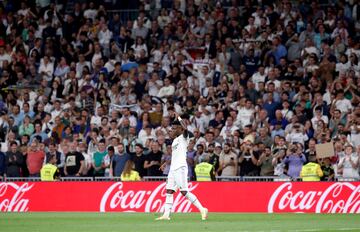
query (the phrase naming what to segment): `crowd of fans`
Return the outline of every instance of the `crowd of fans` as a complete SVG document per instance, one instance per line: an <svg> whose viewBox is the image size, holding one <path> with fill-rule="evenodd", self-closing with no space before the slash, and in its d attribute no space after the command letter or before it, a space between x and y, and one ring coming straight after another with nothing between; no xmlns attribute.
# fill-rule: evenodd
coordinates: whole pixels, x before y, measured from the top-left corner
<svg viewBox="0 0 360 232"><path fill-rule="evenodd" d="M217 176L289 176L297 179L303 165L308 162L317 162L322 165L325 180L332 180L337 176L359 178L360 134L360 7L357 0L323 1L257 1L251 0L237 1L187 0L161 1L140 1L138 5L138 17L124 21L122 14L112 11L113 1L71 1L29 0L25 1L3 1L0 7L0 96L0 127L1 134L0 175L10 177L39 176L41 167L55 157L62 176L121 176L127 160L132 160L135 169L141 177L166 175L169 171L171 156L171 141L168 134L176 112L182 116L195 139L190 142L187 155L189 177L193 179L195 165L202 162L212 163ZM316 144L333 142L335 157L319 158L316 153ZM162 163L166 163L164 171L159 169Z"/></svg>

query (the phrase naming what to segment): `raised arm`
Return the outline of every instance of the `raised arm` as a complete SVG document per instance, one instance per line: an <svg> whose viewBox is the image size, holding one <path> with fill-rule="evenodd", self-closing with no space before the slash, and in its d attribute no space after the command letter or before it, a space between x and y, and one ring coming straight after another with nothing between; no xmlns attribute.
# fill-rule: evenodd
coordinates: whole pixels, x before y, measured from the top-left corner
<svg viewBox="0 0 360 232"><path fill-rule="evenodd" d="M176 111L175 114L175 115L177 119L180 123L180 124L183 128L184 130L183 135L186 139L189 135L189 131L188 133L187 127L184 121Z"/></svg>

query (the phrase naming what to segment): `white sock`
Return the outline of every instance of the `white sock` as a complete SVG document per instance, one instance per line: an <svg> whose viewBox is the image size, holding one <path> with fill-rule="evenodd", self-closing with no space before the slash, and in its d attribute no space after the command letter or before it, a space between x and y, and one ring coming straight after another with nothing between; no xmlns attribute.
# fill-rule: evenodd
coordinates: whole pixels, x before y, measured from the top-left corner
<svg viewBox="0 0 360 232"><path fill-rule="evenodd" d="M164 208L165 208L163 216L168 217L170 216L171 211L173 204L173 194L168 194L167 192L166 197L165 204Z"/></svg>
<svg viewBox="0 0 360 232"><path fill-rule="evenodd" d="M191 203L197 207L200 212L203 208L203 207L200 202L195 195L190 192L187 192L187 194L185 196Z"/></svg>

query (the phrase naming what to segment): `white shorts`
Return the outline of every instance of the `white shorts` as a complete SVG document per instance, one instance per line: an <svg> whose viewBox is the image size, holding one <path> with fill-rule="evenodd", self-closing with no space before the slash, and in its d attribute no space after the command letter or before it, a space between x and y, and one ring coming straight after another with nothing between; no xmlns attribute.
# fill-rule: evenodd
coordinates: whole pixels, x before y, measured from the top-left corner
<svg viewBox="0 0 360 232"><path fill-rule="evenodd" d="M182 167L175 170L171 170L168 175L167 180L166 189L177 191L178 188L181 191L188 191L188 168L186 167Z"/></svg>

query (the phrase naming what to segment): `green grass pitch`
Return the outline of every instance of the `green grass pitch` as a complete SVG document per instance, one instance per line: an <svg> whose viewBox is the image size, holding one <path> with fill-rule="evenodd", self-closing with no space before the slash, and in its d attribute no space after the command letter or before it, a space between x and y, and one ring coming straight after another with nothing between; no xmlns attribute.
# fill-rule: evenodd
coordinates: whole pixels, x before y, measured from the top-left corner
<svg viewBox="0 0 360 232"><path fill-rule="evenodd" d="M0 232L24 232L28 231L35 232L68 232L72 231L77 232L146 232L185 232L192 231L196 232L207 231L221 232L240 231L306 231L310 232L315 231L360 231L360 216L355 214L350 214L346 215L338 214L327 215L323 214L240 214L210 213L207 221L201 221L200 214L196 213L182 214L173 214L170 221L155 221L154 219L161 214L125 213L0 213Z"/></svg>

